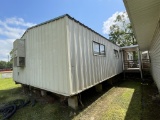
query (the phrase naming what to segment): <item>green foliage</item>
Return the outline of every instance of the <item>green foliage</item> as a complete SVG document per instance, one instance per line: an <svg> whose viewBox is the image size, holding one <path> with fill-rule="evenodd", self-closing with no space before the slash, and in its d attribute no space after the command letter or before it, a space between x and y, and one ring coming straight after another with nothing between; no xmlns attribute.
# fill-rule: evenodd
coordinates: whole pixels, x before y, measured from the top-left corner
<svg viewBox="0 0 160 120"><path fill-rule="evenodd" d="M134 36L133 30L130 21L129 23L129 19L128 16L126 12L122 13L124 14L118 15L117 16L115 20L114 19L115 25L114 23L111 27L110 25L110 30L109 39L114 43L122 47L122 46L126 46L135 45L137 44L137 42Z"/></svg>
<svg viewBox="0 0 160 120"><path fill-rule="evenodd" d="M11 62L13 62L13 51L14 53L13 48L10 52L10 58L11 56L10 61Z"/></svg>
<svg viewBox="0 0 160 120"><path fill-rule="evenodd" d="M12 68L12 62L10 61L8 62L7 63L7 68Z"/></svg>
<svg viewBox="0 0 160 120"><path fill-rule="evenodd" d="M8 62L4 61L0 61L0 69L11 68L12 68L12 62L10 61Z"/></svg>
<svg viewBox="0 0 160 120"><path fill-rule="evenodd" d="M10 52L11 59L9 60L11 61L5 62L7 61L0 61L0 69L11 68L12 68L13 64L13 48ZM9 57L9 56L8 55L8 57Z"/></svg>
<svg viewBox="0 0 160 120"><path fill-rule="evenodd" d="M0 69L2 69L6 68L6 62L4 61L0 61Z"/></svg>

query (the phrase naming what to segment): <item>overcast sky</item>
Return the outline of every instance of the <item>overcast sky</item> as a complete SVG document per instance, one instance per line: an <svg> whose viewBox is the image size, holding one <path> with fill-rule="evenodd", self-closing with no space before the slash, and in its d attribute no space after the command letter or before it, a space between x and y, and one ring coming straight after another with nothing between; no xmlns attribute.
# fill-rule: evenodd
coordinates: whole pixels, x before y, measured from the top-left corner
<svg viewBox="0 0 160 120"><path fill-rule="evenodd" d="M20 38L21 36L27 28L48 20L49 20L67 13L68 14L84 24L102 35L106 37L108 37L109 30L109 26L113 23L113 20L117 14L121 14L121 12L125 11L125 6L124 8L123 0L22 0L1 0L0 9L0 60L3 60L7 61L9 53L13 47L12 46L14 40Z"/></svg>

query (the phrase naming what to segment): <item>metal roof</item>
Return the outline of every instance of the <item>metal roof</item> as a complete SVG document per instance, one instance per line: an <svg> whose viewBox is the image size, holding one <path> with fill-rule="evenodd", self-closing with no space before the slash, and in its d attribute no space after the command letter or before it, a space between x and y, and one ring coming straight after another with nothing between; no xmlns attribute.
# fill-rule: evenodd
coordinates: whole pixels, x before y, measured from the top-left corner
<svg viewBox="0 0 160 120"><path fill-rule="evenodd" d="M61 19L65 17L67 17L72 20L73 20L79 24L83 26L89 30L90 30L96 34L100 36L113 44L119 47L119 46L113 43L108 39L97 32L85 25L74 18L72 17L68 14L65 14L61 16L55 18L41 23L29 28L25 31L21 38L25 35L24 34L26 34L29 30L37 27L51 22Z"/></svg>
<svg viewBox="0 0 160 120"><path fill-rule="evenodd" d="M158 25L158 21L160 21L160 0L123 0L127 10L131 23L133 27L140 50L145 51L143 50L148 50L150 47L152 39L153 39L155 30L157 25Z"/></svg>

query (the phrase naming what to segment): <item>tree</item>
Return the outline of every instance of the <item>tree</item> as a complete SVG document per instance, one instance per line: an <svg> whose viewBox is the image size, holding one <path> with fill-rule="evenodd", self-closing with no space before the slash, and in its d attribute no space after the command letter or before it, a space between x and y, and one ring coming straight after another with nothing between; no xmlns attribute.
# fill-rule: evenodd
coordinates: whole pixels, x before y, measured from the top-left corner
<svg viewBox="0 0 160 120"><path fill-rule="evenodd" d="M11 61L10 61L6 63L6 67L8 68L12 68L12 64L13 65Z"/></svg>
<svg viewBox="0 0 160 120"><path fill-rule="evenodd" d="M10 61L8 62L4 61L0 61L0 69L12 68L12 62Z"/></svg>
<svg viewBox="0 0 160 120"><path fill-rule="evenodd" d="M114 43L122 47L125 46L136 45L137 43L137 42L134 35L132 27L127 14L126 12L121 13L123 14L119 14L117 15L115 21L114 19L114 24L110 26L110 28L109 39ZM133 58L136 59L137 59L137 56L135 50L133 53Z"/></svg>
<svg viewBox="0 0 160 120"><path fill-rule="evenodd" d="M14 53L13 48L10 52L10 62L13 63L13 51Z"/></svg>
<svg viewBox="0 0 160 120"><path fill-rule="evenodd" d="M129 23L129 19L128 16L126 12L121 13L123 14L118 14L115 20L114 19L114 24L110 26L110 28L109 39L114 43L122 47L125 46L136 45L137 43L136 39L135 39L132 27L130 21Z"/></svg>
<svg viewBox="0 0 160 120"><path fill-rule="evenodd" d="M2 69L6 68L6 64L8 64L4 61L0 61L0 69Z"/></svg>

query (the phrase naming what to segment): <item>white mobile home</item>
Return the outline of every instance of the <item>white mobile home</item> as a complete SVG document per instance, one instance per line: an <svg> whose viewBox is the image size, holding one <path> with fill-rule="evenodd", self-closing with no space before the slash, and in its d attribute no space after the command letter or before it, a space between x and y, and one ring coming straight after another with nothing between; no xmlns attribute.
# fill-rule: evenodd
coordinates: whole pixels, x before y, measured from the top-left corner
<svg viewBox="0 0 160 120"><path fill-rule="evenodd" d="M73 18L67 14L62 16L27 29L21 38L16 40L14 43L14 60L13 77L16 82L31 86L62 95L67 96L72 96L81 92L89 88L122 72L122 62L121 58L120 47L112 43L102 36L94 31ZM117 51L117 55L115 57L114 51Z"/></svg>
<svg viewBox="0 0 160 120"><path fill-rule="evenodd" d="M124 3L126 7L127 11L133 27L139 47L141 51L149 51L150 60L151 64L151 72L154 80L160 92L160 0L124 0Z"/></svg>

